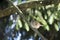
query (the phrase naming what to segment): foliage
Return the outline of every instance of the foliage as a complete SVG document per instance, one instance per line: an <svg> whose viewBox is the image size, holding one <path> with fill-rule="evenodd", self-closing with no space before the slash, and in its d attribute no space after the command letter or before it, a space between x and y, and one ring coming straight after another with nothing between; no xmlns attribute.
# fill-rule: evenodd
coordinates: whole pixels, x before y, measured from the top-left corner
<svg viewBox="0 0 60 40"><path fill-rule="evenodd" d="M21 13L19 13L17 12L17 13L15 13L16 16L14 17L14 14L11 14L10 16L13 15L14 18L13 19L9 19L9 22L7 26L9 27L10 29L9 29L10 31L6 33L10 33L11 32L12 33L12 31L14 29L14 31L16 31L16 32L22 29L25 29L27 32L31 31L31 28L30 28L30 23L32 20L35 20L37 21L43 25L42 27L39 28L38 30L42 33L46 33L44 31L46 31L47 30L47 32L51 32L51 35L52 35L52 30L54 35L55 34L55 32L59 31L60 28L60 3L56 3L56 4L50 4L50 5L47 5L48 3L44 5L42 5L38 7L37 5L36 7L33 8L27 8L26 10L22 11L23 15L20 15ZM18 2L17 2L17 6L18 4L25 3L26 1L31 1L31 0L17 0ZM16 36L16 35L12 34L12 37ZM13 0L13 4L16 0ZM35 0L35 1L40 1L40 0ZM13 28L13 26L15 27ZM50 37L49 40L50 40ZM45 0L44 0L46 2ZM14 23L16 23L14 24ZM7 35L9 35L7 34ZM12 0L11 0L12 1ZM33 1L34 1L34 0ZM42 2L41 2L42 3Z"/></svg>
<svg viewBox="0 0 60 40"><path fill-rule="evenodd" d="M51 26L54 26L55 29L56 29L56 31L59 31L59 26L58 26L58 23L59 21L58 20L59 20L59 11L60 9L59 9L59 4L51 4L51 5L41 6L37 8L36 6L35 8L27 8L26 11L25 10L23 14L24 14L25 17L24 18L26 18L30 22L30 20L33 20L33 19L39 22L42 23L43 27L45 30L49 31L49 30L52 30L50 29L50 24ZM20 26L23 25L23 23L21 24L21 22L23 21L25 24L26 22L24 22L24 21L26 21L26 20L22 20L21 18L20 21L21 21L20 24ZM28 28L29 26L26 27L26 25L29 25L27 24L25 25L24 27L26 30L29 30L29 28ZM24 1L18 0L18 4ZM19 24L18 22L17 24ZM21 21L22 20L22 21ZM57 26L56 26L57 25ZM22 27L23 27L23 26Z"/></svg>

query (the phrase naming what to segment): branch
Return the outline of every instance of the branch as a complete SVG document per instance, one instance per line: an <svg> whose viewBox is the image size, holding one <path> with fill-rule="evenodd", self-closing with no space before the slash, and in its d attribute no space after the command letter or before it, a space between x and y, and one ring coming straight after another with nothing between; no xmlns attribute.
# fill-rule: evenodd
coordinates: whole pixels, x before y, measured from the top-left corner
<svg viewBox="0 0 60 40"><path fill-rule="evenodd" d="M28 2L28 1L24 3L22 3L19 5L17 5L19 8L20 9L23 11L24 11L28 8L32 8L37 7L44 6L52 4L60 3L60 0L54 1L47 0L49 1L34 1ZM16 9L14 6L11 6L3 10L0 10L0 18L3 17L8 16L18 11Z"/></svg>

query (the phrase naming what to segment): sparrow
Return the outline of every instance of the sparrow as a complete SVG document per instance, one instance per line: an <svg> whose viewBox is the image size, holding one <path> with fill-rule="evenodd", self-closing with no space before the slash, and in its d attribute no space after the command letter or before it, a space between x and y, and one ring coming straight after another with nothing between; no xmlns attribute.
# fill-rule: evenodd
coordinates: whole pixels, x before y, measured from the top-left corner
<svg viewBox="0 0 60 40"><path fill-rule="evenodd" d="M44 25L41 25L38 21L32 20L30 24L32 25L30 26L36 29L40 28L40 27Z"/></svg>
<svg viewBox="0 0 60 40"><path fill-rule="evenodd" d="M44 25L41 25L38 21L34 20L31 20L31 24L30 22L32 28L35 33L34 32L34 36L35 38L38 34L40 36L42 40L45 40L45 37L37 30L42 26Z"/></svg>

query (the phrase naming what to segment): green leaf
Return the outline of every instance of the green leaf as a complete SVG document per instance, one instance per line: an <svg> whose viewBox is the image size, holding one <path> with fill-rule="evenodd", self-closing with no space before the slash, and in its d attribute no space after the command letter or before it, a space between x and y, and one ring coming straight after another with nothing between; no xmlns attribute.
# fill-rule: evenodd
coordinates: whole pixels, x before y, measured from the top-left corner
<svg viewBox="0 0 60 40"><path fill-rule="evenodd" d="M47 9L55 6L54 5L54 4L50 5L47 5L46 8Z"/></svg>
<svg viewBox="0 0 60 40"><path fill-rule="evenodd" d="M51 16L51 11L49 9L47 12L48 16Z"/></svg>
<svg viewBox="0 0 60 40"><path fill-rule="evenodd" d="M29 30L29 26L27 22L25 22L25 28L28 32Z"/></svg>
<svg viewBox="0 0 60 40"><path fill-rule="evenodd" d="M59 20L58 16L59 14L57 10L54 15L54 19Z"/></svg>
<svg viewBox="0 0 60 40"><path fill-rule="evenodd" d="M22 23L20 19L18 17L17 22L20 28L22 28Z"/></svg>
<svg viewBox="0 0 60 40"><path fill-rule="evenodd" d="M57 10L60 10L60 4L59 2Z"/></svg>
<svg viewBox="0 0 60 40"><path fill-rule="evenodd" d="M54 15L52 14L49 19L48 21L50 25L51 24L54 22Z"/></svg>
<svg viewBox="0 0 60 40"><path fill-rule="evenodd" d="M44 30L45 28L48 32L50 30L48 25L44 25Z"/></svg>
<svg viewBox="0 0 60 40"><path fill-rule="evenodd" d="M48 25L47 22L42 18L41 20L38 16L36 20L40 22L44 25L44 27L48 32L50 30Z"/></svg>
<svg viewBox="0 0 60 40"><path fill-rule="evenodd" d="M54 24L56 31L59 31L59 28L57 24Z"/></svg>
<svg viewBox="0 0 60 40"><path fill-rule="evenodd" d="M47 19L47 15L44 15L44 19Z"/></svg>

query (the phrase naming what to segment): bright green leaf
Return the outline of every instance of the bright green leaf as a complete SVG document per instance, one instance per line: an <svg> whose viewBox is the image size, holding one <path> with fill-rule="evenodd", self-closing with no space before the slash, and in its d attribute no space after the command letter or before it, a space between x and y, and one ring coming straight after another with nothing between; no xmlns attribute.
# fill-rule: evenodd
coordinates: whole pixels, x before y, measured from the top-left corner
<svg viewBox="0 0 60 40"><path fill-rule="evenodd" d="M28 32L29 30L29 26L27 22L25 22L25 28Z"/></svg>
<svg viewBox="0 0 60 40"><path fill-rule="evenodd" d="M44 25L44 30L45 28L48 32L50 30L48 25Z"/></svg>
<svg viewBox="0 0 60 40"><path fill-rule="evenodd" d="M51 14L51 11L49 9L47 12L48 16L52 15Z"/></svg>
<svg viewBox="0 0 60 40"><path fill-rule="evenodd" d="M22 27L22 23L21 20L18 19L18 24L20 28Z"/></svg>
<svg viewBox="0 0 60 40"><path fill-rule="evenodd" d="M19 16L17 18L17 23L19 26L19 28L22 28L22 22Z"/></svg>
<svg viewBox="0 0 60 40"><path fill-rule="evenodd" d="M54 24L56 31L59 31L59 28L57 24Z"/></svg>
<svg viewBox="0 0 60 40"><path fill-rule="evenodd" d="M51 24L54 22L54 15L52 14L49 19L48 21L50 25Z"/></svg>

